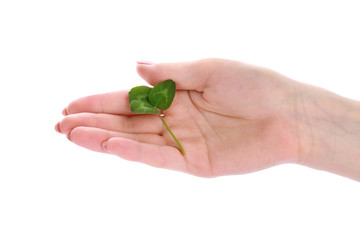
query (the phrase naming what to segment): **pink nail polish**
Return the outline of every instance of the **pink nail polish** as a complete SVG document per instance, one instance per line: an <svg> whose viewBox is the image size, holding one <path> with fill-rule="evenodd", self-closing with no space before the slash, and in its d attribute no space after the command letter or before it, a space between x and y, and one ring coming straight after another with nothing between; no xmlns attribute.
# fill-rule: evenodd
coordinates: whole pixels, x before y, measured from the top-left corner
<svg viewBox="0 0 360 240"><path fill-rule="evenodd" d="M105 141L102 143L102 147L104 151L108 151L107 146L107 141Z"/></svg>
<svg viewBox="0 0 360 240"><path fill-rule="evenodd" d="M67 133L66 136L69 141L71 141L70 134L71 136L71 131Z"/></svg>
<svg viewBox="0 0 360 240"><path fill-rule="evenodd" d="M67 108L65 108L62 110L62 114L65 116L67 116L68 115L67 110Z"/></svg>
<svg viewBox="0 0 360 240"><path fill-rule="evenodd" d="M60 122L55 125L55 129L58 133L62 133L60 130Z"/></svg>
<svg viewBox="0 0 360 240"><path fill-rule="evenodd" d="M135 62L138 64L147 65L153 65L154 63L154 62L142 60L143 61L139 61Z"/></svg>

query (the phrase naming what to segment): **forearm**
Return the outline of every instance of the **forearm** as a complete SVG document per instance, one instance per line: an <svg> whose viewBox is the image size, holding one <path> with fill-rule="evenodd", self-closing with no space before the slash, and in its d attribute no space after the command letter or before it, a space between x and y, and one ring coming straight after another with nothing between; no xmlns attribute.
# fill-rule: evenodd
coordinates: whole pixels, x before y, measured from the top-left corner
<svg viewBox="0 0 360 240"><path fill-rule="evenodd" d="M319 88L304 85L299 88L296 100L296 116L298 123L299 145L299 163L314 168L330 172L360 181L360 102L344 98L335 94Z"/></svg>

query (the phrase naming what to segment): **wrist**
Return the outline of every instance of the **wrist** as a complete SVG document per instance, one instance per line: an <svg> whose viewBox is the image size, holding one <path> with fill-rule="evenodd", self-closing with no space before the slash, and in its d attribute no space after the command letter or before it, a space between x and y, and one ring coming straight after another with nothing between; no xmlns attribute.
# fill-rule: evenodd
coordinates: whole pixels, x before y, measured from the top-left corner
<svg viewBox="0 0 360 240"><path fill-rule="evenodd" d="M356 101L348 99L322 89L310 86L303 85L297 95L295 111L297 121L299 141L299 154L298 163L307 166L345 176L360 181L360 103Z"/></svg>

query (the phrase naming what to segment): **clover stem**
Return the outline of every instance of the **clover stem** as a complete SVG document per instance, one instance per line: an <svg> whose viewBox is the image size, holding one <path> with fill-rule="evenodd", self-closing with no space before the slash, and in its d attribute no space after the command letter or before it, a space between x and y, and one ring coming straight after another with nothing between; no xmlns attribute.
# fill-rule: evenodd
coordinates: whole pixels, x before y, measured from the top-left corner
<svg viewBox="0 0 360 240"><path fill-rule="evenodd" d="M158 114L158 115L162 121L164 125L175 141L179 147L182 154L183 155L185 155L185 152L182 146L175 136L166 123L164 119L161 115L162 114Z"/></svg>

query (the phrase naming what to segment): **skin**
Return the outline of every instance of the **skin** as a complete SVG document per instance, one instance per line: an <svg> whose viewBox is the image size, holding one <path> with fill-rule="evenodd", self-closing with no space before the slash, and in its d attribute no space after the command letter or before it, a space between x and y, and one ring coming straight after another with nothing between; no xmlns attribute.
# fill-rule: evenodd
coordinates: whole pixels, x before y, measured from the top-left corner
<svg viewBox="0 0 360 240"><path fill-rule="evenodd" d="M130 112L128 100L128 90L90 96L73 101L63 111L65 117L55 126L58 132L66 134L69 139L76 144L94 151L113 154L125 159L143 163L156 167L180 171L203 177L212 177L253 172L284 163L295 163L330 172L360 181L360 103L337 95L322 89L295 81L272 70L235 61L222 59L205 59L197 61L174 63L160 63L154 64L146 62L137 64L138 74L151 85L171 78L176 82L177 90L174 101L169 109L164 112L165 120L185 149L186 154L183 156L172 138L156 115L136 115Z"/></svg>

